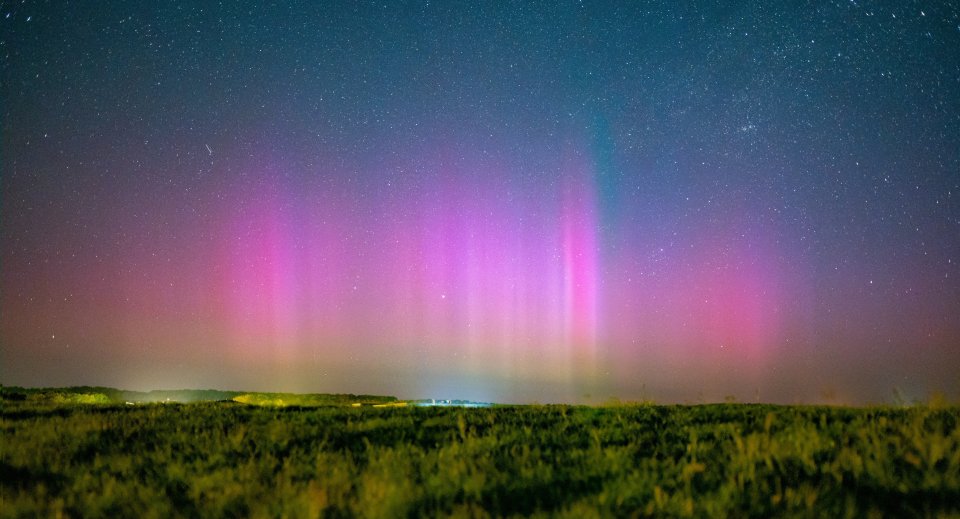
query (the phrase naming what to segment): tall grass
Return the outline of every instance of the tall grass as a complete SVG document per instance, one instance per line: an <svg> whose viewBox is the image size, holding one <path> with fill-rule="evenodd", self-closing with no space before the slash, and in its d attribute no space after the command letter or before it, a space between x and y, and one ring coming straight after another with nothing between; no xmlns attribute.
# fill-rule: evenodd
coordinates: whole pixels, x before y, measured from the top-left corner
<svg viewBox="0 0 960 519"><path fill-rule="evenodd" d="M57 516L86 517L386 517L436 515L472 516L541 515L576 517L637 516L745 516L809 515L834 517L959 515L960 511L960 408L846 408L749 405L571 407L567 406L526 406L473 409L439 408L264 407L231 403L124 405L37 405L28 401L7 401L0 417L0 517Z"/></svg>

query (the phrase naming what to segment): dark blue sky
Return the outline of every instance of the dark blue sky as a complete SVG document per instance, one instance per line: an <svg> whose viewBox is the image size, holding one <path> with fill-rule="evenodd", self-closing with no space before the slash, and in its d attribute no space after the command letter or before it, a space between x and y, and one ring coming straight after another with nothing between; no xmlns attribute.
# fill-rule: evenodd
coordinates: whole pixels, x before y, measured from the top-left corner
<svg viewBox="0 0 960 519"><path fill-rule="evenodd" d="M680 401L721 399L862 402L960 392L960 7L953 2L846 2L826 3L711 2L385 3L3 2L0 6L2 131L0 231L0 382L31 385L106 384L138 389L176 386L390 393L408 397L589 401L610 396Z"/></svg>

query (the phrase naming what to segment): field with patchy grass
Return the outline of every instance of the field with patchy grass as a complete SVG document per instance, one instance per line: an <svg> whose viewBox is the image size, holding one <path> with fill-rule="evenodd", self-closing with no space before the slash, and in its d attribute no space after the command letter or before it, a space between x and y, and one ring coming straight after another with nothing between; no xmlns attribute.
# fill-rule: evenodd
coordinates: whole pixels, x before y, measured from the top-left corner
<svg viewBox="0 0 960 519"><path fill-rule="evenodd" d="M955 407L845 408L730 404L691 406L505 406L476 409L451 408L251 405L276 400L264 396L238 401L189 403L80 403L6 395L0 417L0 516L5 517L357 517L546 515L574 517L639 516L752 516L805 515L835 517L892 516L960 516L960 409Z"/></svg>

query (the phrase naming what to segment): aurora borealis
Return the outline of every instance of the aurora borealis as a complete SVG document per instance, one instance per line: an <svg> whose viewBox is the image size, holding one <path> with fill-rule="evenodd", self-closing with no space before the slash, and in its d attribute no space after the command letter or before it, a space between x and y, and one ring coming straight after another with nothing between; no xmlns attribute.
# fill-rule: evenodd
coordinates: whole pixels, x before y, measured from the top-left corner
<svg viewBox="0 0 960 519"><path fill-rule="evenodd" d="M611 397L697 403L734 397L742 401L867 403L928 397L934 391L960 398L960 7L950 2L844 2L815 6L698 2L449 3L445 2L210 4L189 2L3 3L0 15L2 127L0 249L0 383L26 385L110 385L133 389L188 387L277 391L384 393L407 398L465 398L488 401L597 402Z"/></svg>

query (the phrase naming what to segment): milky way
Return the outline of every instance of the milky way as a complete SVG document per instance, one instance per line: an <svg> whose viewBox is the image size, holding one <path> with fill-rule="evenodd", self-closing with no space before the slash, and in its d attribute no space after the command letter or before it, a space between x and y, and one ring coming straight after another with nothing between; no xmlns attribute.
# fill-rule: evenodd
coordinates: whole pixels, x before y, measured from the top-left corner
<svg viewBox="0 0 960 519"><path fill-rule="evenodd" d="M187 2L104 2L56 6L30 2L0 5L2 128L0 383L26 385L110 385L136 389L184 387L370 393L517 402L602 402L608 399L697 402L718 400L859 403L960 395L960 7L945 2L840 2L795 8L759 2L627 5L605 2L462 4L415 2L268 5L242 1L214 7Z"/></svg>

